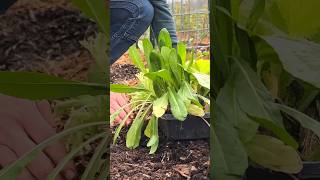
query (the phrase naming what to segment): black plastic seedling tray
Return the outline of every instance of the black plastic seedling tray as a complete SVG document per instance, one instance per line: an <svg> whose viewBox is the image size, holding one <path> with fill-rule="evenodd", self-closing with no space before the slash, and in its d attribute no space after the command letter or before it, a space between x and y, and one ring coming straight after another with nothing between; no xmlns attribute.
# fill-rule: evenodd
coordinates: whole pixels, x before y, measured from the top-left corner
<svg viewBox="0 0 320 180"><path fill-rule="evenodd" d="M290 175L282 173L276 172L269 170L256 167L254 167L251 166L247 169L246 174L246 178L245 176L244 180L295 180Z"/></svg>
<svg viewBox="0 0 320 180"><path fill-rule="evenodd" d="M246 176L245 180L297 180L295 179L304 180L320 180L320 162L303 162L303 170L298 174L293 176L296 178L287 174L276 172L260 168L254 167L249 167L246 172Z"/></svg>
<svg viewBox="0 0 320 180"><path fill-rule="evenodd" d="M180 121L175 118L174 118L172 114L166 114L162 116L159 120L159 125L160 129L168 139L175 140L188 140L205 139L210 138L210 127L206 124L211 122L210 121L210 113L207 113L203 118L195 116L189 115L187 117L184 121ZM208 123L204 122L204 121L208 121L206 122Z"/></svg>
<svg viewBox="0 0 320 180"><path fill-rule="evenodd" d="M298 178L302 180L320 180L320 162L303 162L303 169L301 173L299 173Z"/></svg>

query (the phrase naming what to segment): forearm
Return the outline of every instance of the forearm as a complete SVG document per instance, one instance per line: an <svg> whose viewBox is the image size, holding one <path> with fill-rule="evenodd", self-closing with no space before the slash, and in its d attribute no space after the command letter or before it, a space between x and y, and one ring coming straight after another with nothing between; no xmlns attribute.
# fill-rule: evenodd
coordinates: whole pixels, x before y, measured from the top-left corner
<svg viewBox="0 0 320 180"><path fill-rule="evenodd" d="M175 25L169 6L166 1L167 0L149 0L152 5L153 5L154 9L154 18L152 22L152 27L155 37L157 38L161 29L166 28L169 32L172 39L173 44L177 44L178 40L177 38Z"/></svg>

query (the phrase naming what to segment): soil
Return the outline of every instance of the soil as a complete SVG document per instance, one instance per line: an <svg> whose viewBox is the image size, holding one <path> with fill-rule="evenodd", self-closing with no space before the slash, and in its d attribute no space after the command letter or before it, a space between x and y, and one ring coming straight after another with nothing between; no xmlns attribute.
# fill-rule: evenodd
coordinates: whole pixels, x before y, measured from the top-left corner
<svg viewBox="0 0 320 180"><path fill-rule="evenodd" d="M79 42L95 34L97 28L95 24L83 16L77 11L58 6L44 6L40 8L36 8L32 6L18 7L14 7L4 14L0 16L0 66L0 70L8 69L13 70L24 69L28 70L33 69L35 63L51 61L62 61L71 55L78 56L84 49Z"/></svg>
<svg viewBox="0 0 320 180"><path fill-rule="evenodd" d="M125 133L128 130L124 130L116 144L111 146L110 151L111 162L110 163L110 175L111 179L178 179L209 179L208 175L209 171L209 143L207 140L185 141L171 141L161 138L157 152L153 155L149 155L149 148L146 147L147 139L142 138L141 145L136 149L131 150L125 147Z"/></svg>

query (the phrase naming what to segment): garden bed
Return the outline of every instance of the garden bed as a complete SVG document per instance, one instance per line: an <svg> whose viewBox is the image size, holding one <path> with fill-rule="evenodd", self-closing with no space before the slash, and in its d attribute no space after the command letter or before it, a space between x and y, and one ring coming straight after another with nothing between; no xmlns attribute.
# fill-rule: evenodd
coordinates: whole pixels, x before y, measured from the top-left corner
<svg viewBox="0 0 320 180"><path fill-rule="evenodd" d="M111 179L190 179L209 179L208 175L209 171L209 142L204 140L188 141L167 141L161 138L158 150L154 155L148 155L149 150L146 146L146 140L142 140L142 146L134 150L126 149L124 133L127 131L123 131L120 139L116 144L111 146L110 154L111 152L110 173Z"/></svg>

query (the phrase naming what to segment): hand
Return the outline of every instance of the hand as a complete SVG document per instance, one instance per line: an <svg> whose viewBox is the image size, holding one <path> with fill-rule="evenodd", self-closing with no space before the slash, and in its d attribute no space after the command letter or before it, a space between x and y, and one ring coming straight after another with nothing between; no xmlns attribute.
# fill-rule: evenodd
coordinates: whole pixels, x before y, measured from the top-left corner
<svg viewBox="0 0 320 180"><path fill-rule="evenodd" d="M0 93L0 165L3 167L12 163L35 147L38 144L55 134L54 122L49 103L45 101L35 103L35 102L2 95ZM23 180L46 179L47 176L53 169L66 155L66 149L60 142L49 146L31 162L23 172L18 176L18 180ZM75 167L71 162L63 172L63 175L59 175L57 179L74 179L76 175Z"/></svg>
<svg viewBox="0 0 320 180"><path fill-rule="evenodd" d="M125 95L125 94L116 93L110 92L110 113L112 114L116 112L119 109L128 103L128 99ZM112 123L111 126L113 126L118 124L122 122L122 121L127 115L131 110L132 109L128 106L126 106L123 111L120 112L120 113L115 119ZM128 125L132 122L133 116L134 115L130 115L126 121L125 124Z"/></svg>

